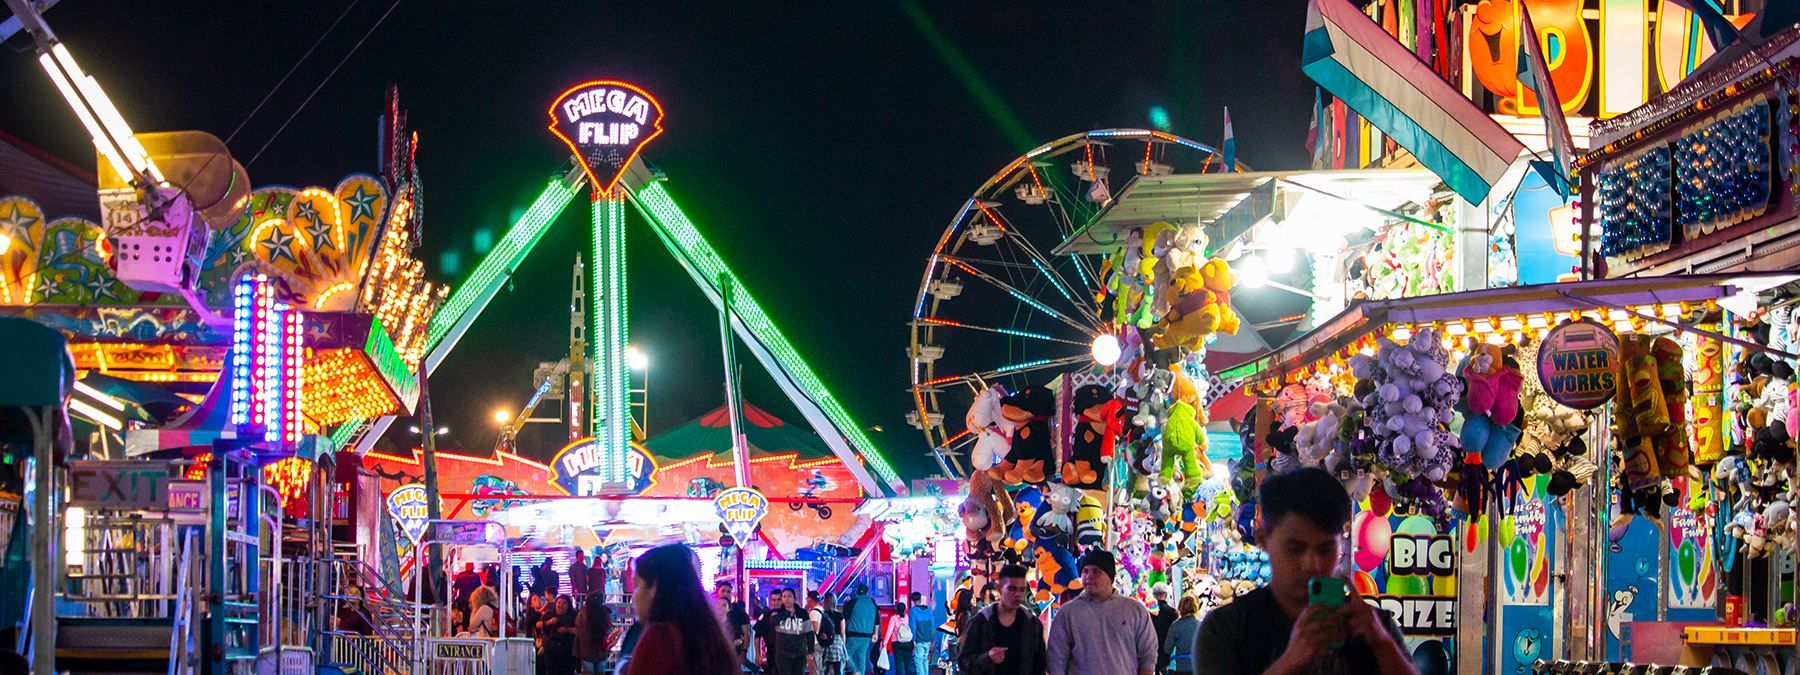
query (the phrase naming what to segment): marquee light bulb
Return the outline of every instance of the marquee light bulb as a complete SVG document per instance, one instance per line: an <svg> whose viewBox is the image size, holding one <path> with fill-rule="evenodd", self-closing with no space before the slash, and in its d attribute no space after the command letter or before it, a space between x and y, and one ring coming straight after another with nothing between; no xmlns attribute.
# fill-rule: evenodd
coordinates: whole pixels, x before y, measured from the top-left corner
<svg viewBox="0 0 1800 675"><path fill-rule="evenodd" d="M1091 354L1096 363L1103 367L1112 367L1117 363L1122 355L1121 345L1116 337L1111 334L1101 334L1092 341L1091 348Z"/></svg>
<svg viewBox="0 0 1800 675"><path fill-rule="evenodd" d="M1293 269L1295 262L1295 251L1292 247L1278 246L1265 250L1262 255L1269 272L1277 274L1286 274Z"/></svg>

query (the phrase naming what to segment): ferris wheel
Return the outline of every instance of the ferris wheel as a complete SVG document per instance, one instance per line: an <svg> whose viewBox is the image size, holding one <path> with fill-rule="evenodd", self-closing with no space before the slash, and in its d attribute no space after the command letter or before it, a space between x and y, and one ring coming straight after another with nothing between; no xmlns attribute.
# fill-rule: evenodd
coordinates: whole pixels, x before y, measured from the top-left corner
<svg viewBox="0 0 1800 675"><path fill-rule="evenodd" d="M1106 275L1104 254L1072 252L1115 248L1116 241L1093 241L1097 246L1068 246L1076 238L1112 236L1087 234L1084 228L1138 178L1227 171L1221 154L1212 147L1164 132L1139 129L1104 129L1071 135L1040 146L1006 164L971 195L951 219L926 261L909 326L910 424L921 430L945 474L966 475L960 455L974 440L964 428L963 417L978 390L998 383L1015 392L1030 384L1044 384L1058 374L1095 364L1095 349L1107 350L1110 318L1099 304Z"/></svg>

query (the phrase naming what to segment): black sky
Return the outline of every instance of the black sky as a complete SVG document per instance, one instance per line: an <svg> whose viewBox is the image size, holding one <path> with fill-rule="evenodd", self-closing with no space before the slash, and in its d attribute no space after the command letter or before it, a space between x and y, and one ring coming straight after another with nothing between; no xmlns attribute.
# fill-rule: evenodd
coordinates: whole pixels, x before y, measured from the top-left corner
<svg viewBox="0 0 1800 675"><path fill-rule="evenodd" d="M667 131L644 155L670 175L669 189L859 421L886 429L872 436L907 476L931 471L920 434L906 425L906 323L926 254L954 212L980 182L1020 153L895 2L783 3L695 2L487 3L403 1L248 171L256 185L332 185L346 173L377 171L376 123L386 85L396 83L420 143L427 229L420 256L443 283L442 253L457 250L466 275L477 230L500 233L540 190L567 153L544 129L547 101L572 82L606 76L638 82L662 99ZM1219 141L1222 105L1232 107L1240 159L1259 169L1300 168L1313 91L1297 66L1305 3L1298 0L920 3L1037 143L1093 128L1147 125L1150 106L1166 106L1176 132L1210 144ZM346 6L345 20L229 145L246 162L385 10L392 0L254 3L63 0L46 18L138 130L203 129L225 138ZM587 246L586 213L565 215L432 380L437 418L452 428L447 445L481 452L493 444L492 409L524 403L534 365L566 352L569 265ZM717 316L643 226L634 222L630 242L633 333L652 355L652 432L720 405ZM86 136L27 50L0 52L0 129L86 167L94 161ZM746 398L793 421L799 417L749 361Z"/></svg>

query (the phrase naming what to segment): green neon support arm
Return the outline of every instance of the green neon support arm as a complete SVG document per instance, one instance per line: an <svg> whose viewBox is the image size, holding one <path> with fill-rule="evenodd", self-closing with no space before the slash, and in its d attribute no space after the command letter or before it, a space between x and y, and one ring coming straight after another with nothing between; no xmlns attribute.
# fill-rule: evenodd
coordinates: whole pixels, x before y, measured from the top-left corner
<svg viewBox="0 0 1800 675"><path fill-rule="evenodd" d="M633 201L670 252L717 307L721 302L717 280L722 274L732 282L731 317L734 330L817 431L836 430L820 435L857 477L867 493L880 497L881 490L868 473L872 473L896 495L907 494L906 486L879 451L748 292L741 280L736 276L639 160L631 165L620 183L629 189Z"/></svg>
<svg viewBox="0 0 1800 675"><path fill-rule="evenodd" d="M551 182L501 240L486 256L463 284L458 286L434 315L428 327L427 355L423 363L427 373L433 372L501 289L586 182L586 174L577 166ZM357 453L364 453L383 435L395 418L388 416L377 419L357 444ZM336 428L330 435L334 445L341 448L352 438L359 424L349 423Z"/></svg>

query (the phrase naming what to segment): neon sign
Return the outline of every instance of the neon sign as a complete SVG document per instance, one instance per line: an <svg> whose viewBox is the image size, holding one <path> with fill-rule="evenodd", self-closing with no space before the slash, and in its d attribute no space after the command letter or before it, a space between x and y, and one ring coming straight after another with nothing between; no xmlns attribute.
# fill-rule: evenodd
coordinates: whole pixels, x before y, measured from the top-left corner
<svg viewBox="0 0 1800 675"><path fill-rule="evenodd" d="M627 458L627 480L621 485L609 485L601 468L606 455L598 442L592 437L578 440L564 447L550 461L553 483L566 494L573 496L593 496L609 494L640 494L651 486L657 467L654 460L639 446L630 444Z"/></svg>
<svg viewBox="0 0 1800 675"><path fill-rule="evenodd" d="M388 509L398 524L414 539L419 536L428 520L428 498L425 486L418 484L409 484L398 488L391 492L387 499Z"/></svg>
<svg viewBox="0 0 1800 675"><path fill-rule="evenodd" d="M233 424L247 430L260 428L265 443L298 443L302 431L299 394L303 387L302 314L289 304L276 300L273 284L265 274L255 273L241 276L234 286L233 342L227 366L231 382L230 417Z"/></svg>
<svg viewBox="0 0 1800 675"><path fill-rule="evenodd" d="M768 511L768 501L763 494L753 488L735 487L720 492L714 499L716 510L728 533L737 541L741 543L747 541Z"/></svg>
<svg viewBox="0 0 1800 675"><path fill-rule="evenodd" d="M598 197L608 196L626 167L630 165L644 145L662 133L663 109L655 98L635 85L615 80L596 80L574 86L555 99L548 112L551 119L550 130L568 145L580 159Z"/></svg>

